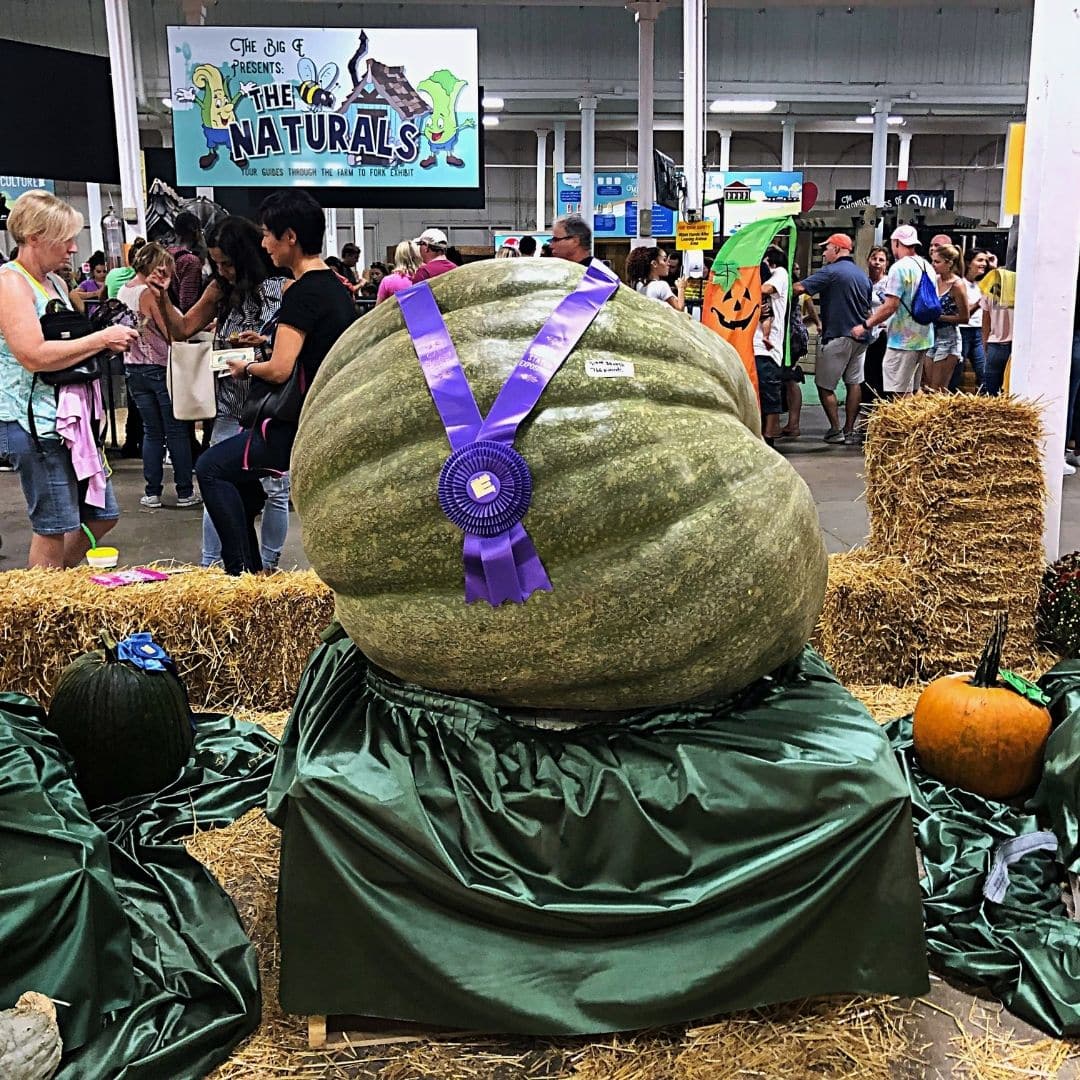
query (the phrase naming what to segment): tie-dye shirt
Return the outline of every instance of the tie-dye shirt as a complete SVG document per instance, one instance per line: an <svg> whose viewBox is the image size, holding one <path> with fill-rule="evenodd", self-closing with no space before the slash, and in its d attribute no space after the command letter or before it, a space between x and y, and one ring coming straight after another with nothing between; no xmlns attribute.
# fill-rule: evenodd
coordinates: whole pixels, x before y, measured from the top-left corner
<svg viewBox="0 0 1080 1080"><path fill-rule="evenodd" d="M920 256L906 256L894 263L889 272L885 290L886 295L900 298L900 305L888 324L888 348L915 351L921 351L934 347L934 326L917 322L911 315L911 308L924 271L929 274L932 282L936 283L936 275L931 265Z"/></svg>

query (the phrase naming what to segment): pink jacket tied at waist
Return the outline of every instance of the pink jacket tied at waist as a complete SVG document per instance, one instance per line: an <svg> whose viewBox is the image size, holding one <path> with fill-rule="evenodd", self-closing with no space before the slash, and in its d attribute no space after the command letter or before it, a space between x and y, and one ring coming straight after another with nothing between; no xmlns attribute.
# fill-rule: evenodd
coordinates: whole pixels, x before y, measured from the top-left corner
<svg viewBox="0 0 1080 1080"><path fill-rule="evenodd" d="M102 397L100 381L96 380L90 384L75 384L61 387L57 404L56 428L58 436L64 441L70 451L76 479L89 481L86 497L87 505L104 509L107 478L102 457L97 444L95 427L96 418L102 417Z"/></svg>

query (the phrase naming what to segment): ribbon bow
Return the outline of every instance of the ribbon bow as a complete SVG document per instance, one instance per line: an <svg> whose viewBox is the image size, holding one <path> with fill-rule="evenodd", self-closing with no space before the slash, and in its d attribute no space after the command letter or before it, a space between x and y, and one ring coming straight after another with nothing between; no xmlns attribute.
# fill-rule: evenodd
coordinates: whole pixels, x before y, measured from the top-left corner
<svg viewBox="0 0 1080 1080"><path fill-rule="evenodd" d="M522 604L535 591L553 589L545 569L522 523L531 501L532 479L527 463L513 445L519 425L530 414L545 388L619 284L616 274L594 259L575 291L562 300L542 327L502 387L486 418L482 418L456 351L429 286L424 281L396 296L426 381L453 451L443 465L438 484L439 504L445 515L464 532L465 599L468 604L483 599L495 607L506 601Z"/></svg>
<svg viewBox="0 0 1080 1080"><path fill-rule="evenodd" d="M117 644L117 658L148 671L167 671L174 670L174 665L172 660L162 647L153 642L152 636L148 631L131 635Z"/></svg>

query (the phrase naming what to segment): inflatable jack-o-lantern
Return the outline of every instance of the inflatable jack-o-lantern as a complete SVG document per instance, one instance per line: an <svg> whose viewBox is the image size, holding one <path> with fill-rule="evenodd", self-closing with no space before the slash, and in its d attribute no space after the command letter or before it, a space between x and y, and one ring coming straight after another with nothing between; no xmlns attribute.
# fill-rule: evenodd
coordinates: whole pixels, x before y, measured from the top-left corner
<svg viewBox="0 0 1080 1080"><path fill-rule="evenodd" d="M761 280L759 266L739 267L724 265L713 270L704 291L702 322L730 342L737 350L756 390L757 382L753 346L753 339L761 313Z"/></svg>

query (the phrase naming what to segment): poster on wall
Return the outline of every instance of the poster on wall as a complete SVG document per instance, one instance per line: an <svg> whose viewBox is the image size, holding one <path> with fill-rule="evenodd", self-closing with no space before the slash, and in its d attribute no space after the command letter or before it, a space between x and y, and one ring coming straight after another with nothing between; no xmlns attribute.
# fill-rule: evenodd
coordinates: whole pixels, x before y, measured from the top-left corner
<svg viewBox="0 0 1080 1080"><path fill-rule="evenodd" d="M25 192L35 190L55 191L54 181L42 178L0 175L0 229L6 229L8 214L16 199Z"/></svg>
<svg viewBox="0 0 1080 1080"><path fill-rule="evenodd" d="M803 174L799 172L765 171L736 171L706 170L705 181L704 216L727 236L733 235L744 225L764 218L797 215L802 211Z"/></svg>
<svg viewBox="0 0 1080 1080"><path fill-rule="evenodd" d="M357 189L391 188L404 193L428 190L483 190L476 29L326 29L172 26L167 29L177 182L182 185L339 187Z"/></svg>
<svg viewBox="0 0 1080 1080"><path fill-rule="evenodd" d="M623 238L636 236L638 183L636 171L613 172L604 170L595 172L594 212L593 235L598 238ZM581 208L581 179L579 173L558 173L556 177L560 214L579 213ZM675 235L676 212L654 203L652 218L652 236L660 238L669 238Z"/></svg>

